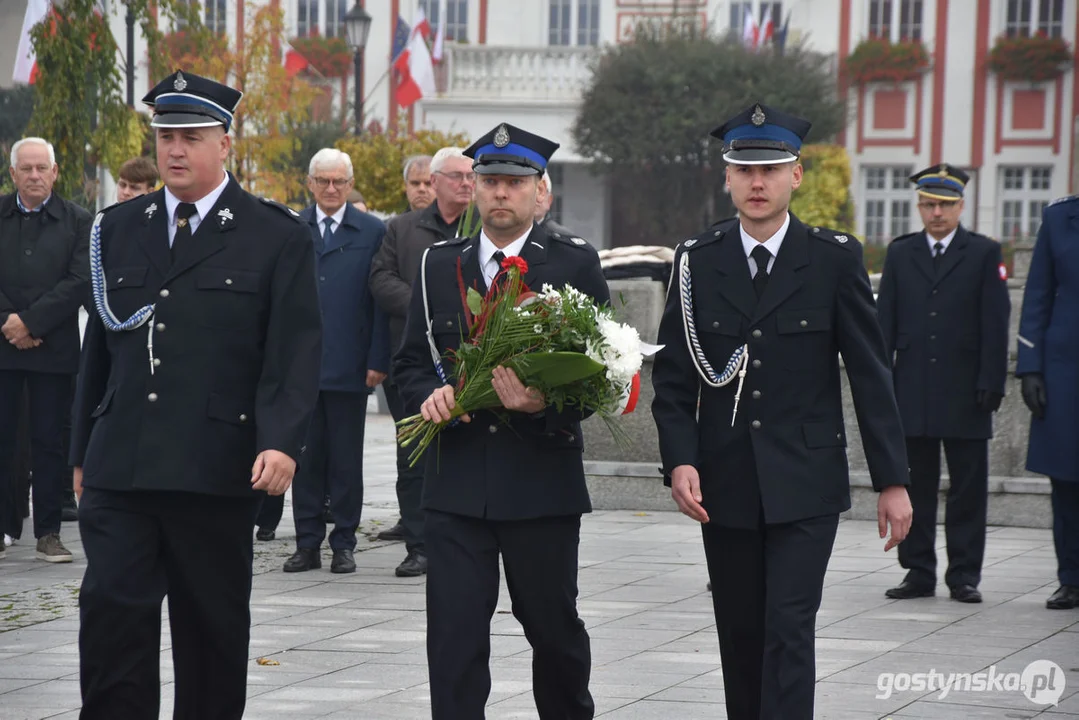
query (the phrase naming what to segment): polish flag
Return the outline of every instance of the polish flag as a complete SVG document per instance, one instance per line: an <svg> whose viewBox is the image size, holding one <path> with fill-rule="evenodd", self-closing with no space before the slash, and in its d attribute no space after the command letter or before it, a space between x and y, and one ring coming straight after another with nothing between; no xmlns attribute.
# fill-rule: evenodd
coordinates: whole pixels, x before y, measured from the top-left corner
<svg viewBox="0 0 1079 720"><path fill-rule="evenodd" d="M416 13L412 31L413 34L421 34L424 40L430 38L432 31L430 24L422 8L419 8Z"/></svg>
<svg viewBox="0 0 1079 720"><path fill-rule="evenodd" d="M756 20L751 10L747 9L744 13L744 20L742 36L743 43L746 48L753 49L757 48L760 29Z"/></svg>
<svg viewBox="0 0 1079 720"><path fill-rule="evenodd" d="M774 27L771 15L765 20L765 21L761 30L758 45L760 48L772 41L774 33Z"/></svg>
<svg viewBox="0 0 1079 720"><path fill-rule="evenodd" d="M435 79L432 58L422 33L414 29L408 44L393 63L393 67L398 73L399 81L396 90L398 106L405 107L410 106L423 97L433 97L436 92Z"/></svg>
<svg viewBox="0 0 1079 720"><path fill-rule="evenodd" d="M31 29L45 18L49 11L50 4L48 0L29 0L27 6L19 38L13 75L13 81L17 83L33 84L37 75L35 56L32 45Z"/></svg>

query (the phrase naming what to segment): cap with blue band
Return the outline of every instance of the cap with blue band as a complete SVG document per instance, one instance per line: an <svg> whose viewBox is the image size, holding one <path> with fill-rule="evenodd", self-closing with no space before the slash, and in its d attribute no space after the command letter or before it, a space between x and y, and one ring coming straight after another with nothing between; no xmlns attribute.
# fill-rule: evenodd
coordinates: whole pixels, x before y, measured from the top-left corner
<svg viewBox="0 0 1079 720"><path fill-rule="evenodd" d="M960 169L945 163L941 163L925 169L909 177L909 181L915 184L918 194L927 197L948 201L955 201L962 198L966 185L969 181L969 175Z"/></svg>
<svg viewBox="0 0 1079 720"><path fill-rule="evenodd" d="M464 151L464 155L473 159L473 170L479 174L529 175L542 175L551 156L560 146L556 143L508 124L503 123L479 139Z"/></svg>
<svg viewBox="0 0 1079 720"><path fill-rule="evenodd" d="M230 128L234 113L243 93L220 83L200 76L178 70L155 86L141 101L153 108L154 115L151 127L202 127L223 126L227 133Z"/></svg>
<svg viewBox="0 0 1079 720"><path fill-rule="evenodd" d="M805 137L811 127L810 122L757 103L747 108L714 130L711 135L722 140L724 144L724 160L732 164L773 164L797 161Z"/></svg>

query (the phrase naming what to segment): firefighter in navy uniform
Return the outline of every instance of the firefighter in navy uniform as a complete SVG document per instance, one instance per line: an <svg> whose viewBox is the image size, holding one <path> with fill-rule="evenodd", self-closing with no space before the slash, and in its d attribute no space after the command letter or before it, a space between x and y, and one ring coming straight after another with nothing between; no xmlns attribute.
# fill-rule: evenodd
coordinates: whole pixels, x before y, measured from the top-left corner
<svg viewBox="0 0 1079 720"><path fill-rule="evenodd" d="M878 515L881 538L892 525L886 551L904 539L911 517L902 429L859 240L823 228L806 226L789 212L791 193L801 183L800 147L811 123L758 104L740 113L712 133L724 142L728 187L740 218L722 222L679 246L658 340L663 346L653 366L654 405L665 479L680 510L701 523L722 660L727 713L730 720L812 720L815 676L814 636L824 577L841 513L851 507L838 358L843 355L874 488L879 491Z"/></svg>
<svg viewBox="0 0 1079 720"><path fill-rule="evenodd" d="M426 454L423 499L428 560L427 593L427 643L433 720L482 720L490 688L490 622L499 592L499 557L501 553L513 611L533 649L533 692L540 720L589 720L595 713L589 689L590 641L576 610L578 549L581 514L592 511L583 471L581 412L548 406L538 391L525 387L511 370L496 370L493 385L507 411L507 422L492 412L481 411L445 431ZM436 242L423 256L394 370L407 405L430 419L449 419L455 378L452 365L435 365L431 356L460 345L464 310L458 279L482 292L493 282L503 257L521 256L529 267L522 279L530 287L571 285L602 304L610 300L597 253L584 239L551 233L533 221L538 181L557 144L504 123L465 150L477 174L476 201L484 224L479 236Z"/></svg>
<svg viewBox="0 0 1079 720"><path fill-rule="evenodd" d="M242 93L210 80L179 71L152 89L143 101L153 107L158 162L165 188L113 207L99 216L91 233L91 269L95 305L86 331L73 416L72 460L81 497L79 522L88 565L80 593L80 659L83 720L148 720L159 716L161 603L168 598L175 677L175 719L229 720L242 718L246 699L253 528L260 497L288 490L317 396L322 333L309 230L291 210L248 194L223 168L232 143L227 131Z"/></svg>
<svg viewBox="0 0 1079 720"><path fill-rule="evenodd" d="M914 518L910 534L898 549L899 564L908 571L902 584L885 592L892 599L934 596L937 579L935 547L941 447L943 443L950 479L946 508L947 570L944 578L953 599L967 603L982 602L979 586L985 545L988 493L988 440L992 434L992 413L999 408L1004 394L1007 371L1010 304L1000 244L960 225L967 174L952 165L938 164L913 175L924 230L894 239L888 249L878 294L878 314L889 358L894 357L894 384L906 438Z"/></svg>

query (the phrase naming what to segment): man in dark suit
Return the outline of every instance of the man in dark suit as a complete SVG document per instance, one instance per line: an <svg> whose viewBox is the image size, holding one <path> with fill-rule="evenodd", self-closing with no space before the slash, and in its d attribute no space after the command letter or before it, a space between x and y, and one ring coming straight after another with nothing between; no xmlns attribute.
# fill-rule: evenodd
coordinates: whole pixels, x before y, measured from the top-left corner
<svg viewBox="0 0 1079 720"><path fill-rule="evenodd" d="M88 291L87 261L90 213L52 192L58 172L52 145L42 138L24 138L13 145L10 171L17 191L0 199L0 374L0 519L0 523L21 523L22 513L14 510L26 497L24 492L16 492L14 475L17 431L26 391L35 538L37 558L52 563L72 562L73 557L60 540L63 499L69 484L64 435L70 412L73 380L78 368L80 348L78 314ZM0 528L0 551L2 555L3 529L17 538L20 528Z"/></svg>
<svg viewBox="0 0 1079 720"><path fill-rule="evenodd" d="M885 551L901 542L909 527L911 512L901 426L860 243L854 238L818 227L808 228L789 212L791 193L801 184L800 147L811 123L758 104L727 121L711 134L724 142L728 188L740 218L724 221L679 246L658 340L664 347L654 360L655 415L665 476L680 511L701 523L720 646L728 717L732 720L810 720L813 716L815 672L814 645L815 619L840 513L851 507L838 359L842 353L875 490L879 490L878 523L882 539L890 523L892 534Z"/></svg>
<svg viewBox="0 0 1079 720"><path fill-rule="evenodd" d="M447 147L437 151L429 166L435 200L422 208L396 217L388 222L385 239L372 264L371 289L376 300L389 316L391 354L400 347L413 286L423 254L433 243L457 237L460 219L471 201L475 187L475 174L472 170L472 160L464 156L461 148ZM424 517L421 505L423 482L422 463L410 464L410 449L398 447L396 491L401 515L400 522L378 534L380 540L405 540L406 557L395 570L397 577L414 577L427 573L427 559L424 546ZM384 388L388 405L394 420L398 421L418 411L415 407L406 407L397 379L392 374ZM409 188L420 189L413 181L422 167L413 166L405 169ZM410 200L418 196L409 191Z"/></svg>
<svg viewBox="0 0 1079 720"><path fill-rule="evenodd" d="M377 307L368 282L372 259L382 243L385 227L381 221L346 202L354 178L350 156L331 147L318 151L310 161L308 186L317 201L300 214L307 224L317 256L319 296L323 322L322 372L318 402L300 475L293 487L293 507L298 549L284 564L284 572L299 572L321 567L320 547L327 534L322 502L328 494L334 527L328 538L332 553L331 572L348 574L356 570L353 554L363 505L363 447L368 394L386 378L390 363L388 322L385 313Z"/></svg>
<svg viewBox="0 0 1079 720"><path fill-rule="evenodd" d="M909 571L900 585L885 592L888 598L901 599L934 596L936 583L935 539L942 442L948 463L950 482L946 507L947 569L945 577L952 599L967 603L982 602L979 585L984 554L988 495L988 439L991 435L992 414L1002 402L1007 372L1007 348L1010 305L1000 244L987 237L968 231L960 224L967 174L943 162L909 178L917 186L918 206L925 230L896 238L889 246L878 293L878 315L889 359L894 356L894 384L906 438L914 518L909 537L898 548L900 565Z"/></svg>
<svg viewBox="0 0 1079 720"><path fill-rule="evenodd" d="M490 622L498 595L500 554L514 611L533 649L533 691L540 720L588 720L595 714L589 689L590 651L588 635L576 611L578 546L581 515L591 510L583 468L580 411L566 408L560 413L533 388L526 388L511 370L498 368L492 384L504 407L497 412L481 411L444 430L425 458L424 502L429 569L427 581L427 643L433 720L481 719L490 689ZM476 197L484 228L477 236L437 243L425 255L412 297L403 344L395 359L395 368L406 402L432 421L448 420L454 397L454 368L447 364L445 382L431 355L461 342L464 293L457 280L482 292L493 282L505 257L520 256L529 265L523 281L530 287L572 285L601 304L610 301L596 251L583 240L551 235L533 223L538 179L557 144L504 123L466 149L478 177Z"/></svg>
<svg viewBox="0 0 1079 720"><path fill-rule="evenodd" d="M308 230L293 211L245 192L223 167L232 145L228 130L242 93L197 75L177 72L154 87L142 101L153 107L157 157L165 188L105 210L91 232L91 274L95 306L86 331L74 411L72 458L82 496L78 520L89 565L80 591L82 720L148 720L158 718L161 603L168 597L175 679L175 717L194 720L239 720L245 710L254 522L260 495L285 493L291 482L317 397L321 336L313 250Z"/></svg>
<svg viewBox="0 0 1079 720"><path fill-rule="evenodd" d="M1079 422L1079 346L1076 334L1079 321L1079 195L1058 199L1044 210L1025 287L1019 331L1016 375L1021 378L1022 396L1032 414L1026 469L1047 476L1051 480L1054 543L1058 564L1059 587L1046 602L1047 609L1071 609L1079 607L1079 451L1077 445Z"/></svg>

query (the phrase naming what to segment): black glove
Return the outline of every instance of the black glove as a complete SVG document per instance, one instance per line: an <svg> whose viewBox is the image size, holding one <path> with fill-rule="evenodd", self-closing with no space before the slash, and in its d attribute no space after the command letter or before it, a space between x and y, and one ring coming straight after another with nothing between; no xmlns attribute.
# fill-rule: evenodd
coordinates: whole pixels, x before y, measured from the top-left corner
<svg viewBox="0 0 1079 720"><path fill-rule="evenodd" d="M1024 402L1030 410L1035 418L1044 419L1047 402L1047 393L1043 375L1037 373L1024 375L1021 379L1021 389Z"/></svg>
<svg viewBox="0 0 1079 720"><path fill-rule="evenodd" d="M994 412L998 410L1004 397L1003 393L987 390L977 390L977 407L983 412Z"/></svg>

